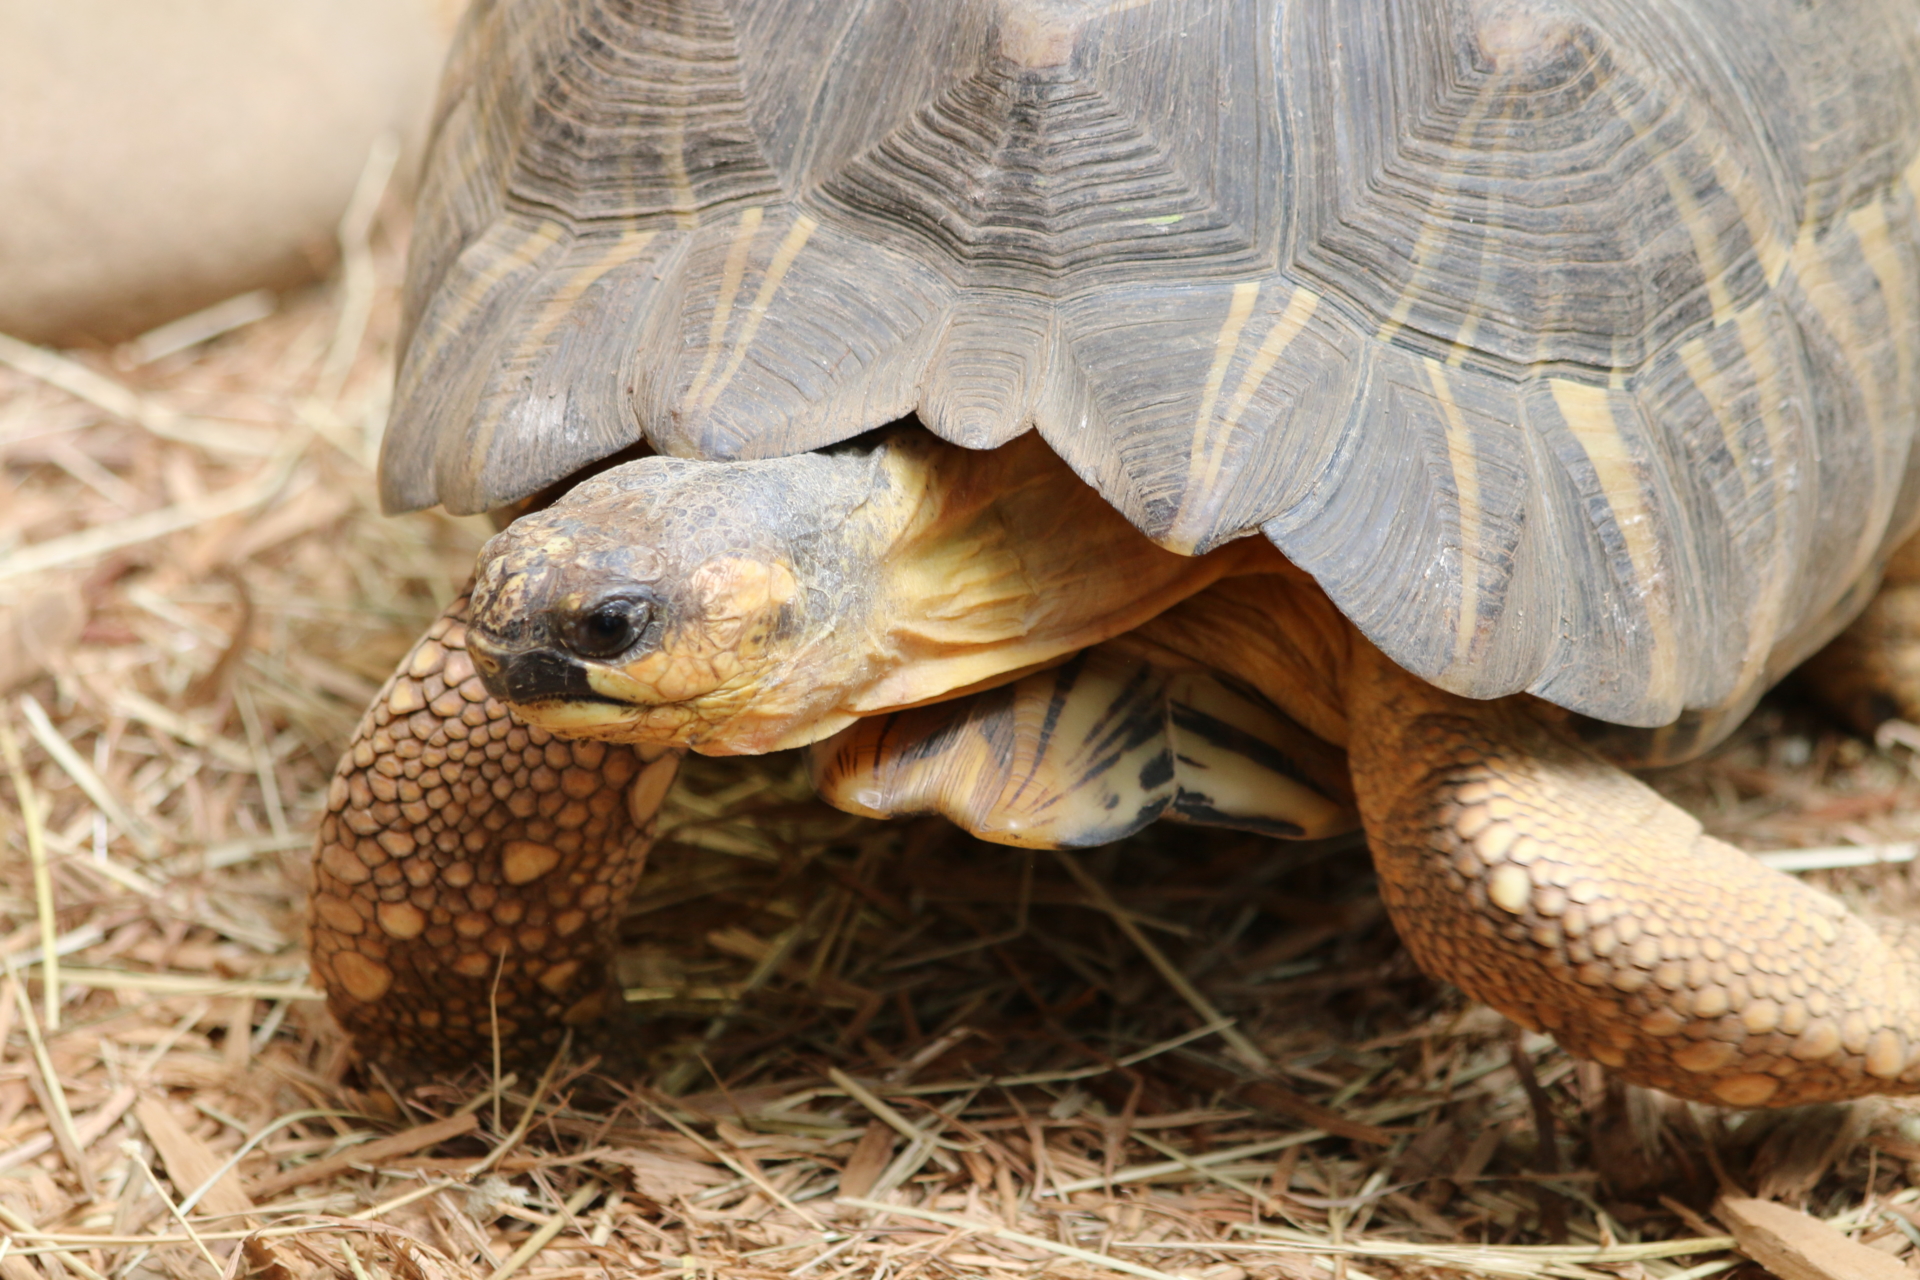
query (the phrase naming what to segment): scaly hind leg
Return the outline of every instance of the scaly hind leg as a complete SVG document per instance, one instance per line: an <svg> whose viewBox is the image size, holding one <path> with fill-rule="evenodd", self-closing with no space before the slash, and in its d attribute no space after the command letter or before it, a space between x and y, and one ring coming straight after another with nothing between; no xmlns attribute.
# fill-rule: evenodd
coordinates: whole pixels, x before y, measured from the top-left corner
<svg viewBox="0 0 1920 1280"><path fill-rule="evenodd" d="M1855 730L1869 736L1884 721L1896 718L1920 724L1920 537L1903 545L1889 561L1880 589L1860 615L1824 649L1800 667L1801 679Z"/></svg>
<svg viewBox="0 0 1920 1280"><path fill-rule="evenodd" d="M1570 1052L1599 1061L1630 1081L1692 1099L1738 1105L1778 1105L1920 1090L1920 928L1859 918L1830 898L1705 834L1694 819L1534 716L1524 699L1476 702L1449 695L1399 670L1367 645L1358 643L1347 683L1354 785L1389 911L1422 967L1531 1028L1549 1030Z"/></svg>
<svg viewBox="0 0 1920 1280"><path fill-rule="evenodd" d="M1293 838L1318 838L1356 827L1347 762L1340 749L1347 730L1336 677L1347 661L1351 630L1311 580L1289 568L1228 578L1127 632L1061 664L985 693L865 719L812 748L813 779L823 798L848 811L876 817L936 811L983 839L1031 847L1082 847L1118 840L1157 819L1233 827Z"/></svg>
<svg viewBox="0 0 1920 1280"><path fill-rule="evenodd" d="M1068 661L995 690L910 710L865 718L811 748L810 766L820 796L844 810L876 818L937 811L984 840L1027 847L1084 847L1116 841L1161 818L1303 839L1335 834L1356 826L1341 753L1311 735L1260 696L1203 670L1172 666L1124 639L1087 650Z"/></svg>
<svg viewBox="0 0 1920 1280"><path fill-rule="evenodd" d="M495 1029L510 1060L525 1061L548 1054L565 1027L590 1021L610 1007L609 933L643 866L656 813L678 765L678 752L588 741L567 742L518 723L483 689L465 649L466 597L464 593L416 644L368 710L334 776L316 845L311 922L311 958L331 1009L365 1053L409 1067L455 1067L490 1060Z"/></svg>

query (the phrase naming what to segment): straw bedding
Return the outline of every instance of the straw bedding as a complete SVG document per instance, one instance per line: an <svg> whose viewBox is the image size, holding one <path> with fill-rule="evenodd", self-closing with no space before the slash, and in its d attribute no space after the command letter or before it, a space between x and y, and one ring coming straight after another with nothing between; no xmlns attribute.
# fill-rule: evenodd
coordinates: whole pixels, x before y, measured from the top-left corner
<svg viewBox="0 0 1920 1280"><path fill-rule="evenodd" d="M1888 1101L1780 1114L1719 1113L1624 1089L1418 974L1384 921L1358 840L1302 845L1174 828L1083 855L1031 854L977 843L936 821L875 825L813 802L791 758L691 762L623 932L628 1015L616 1032L519 1079L478 1064L462 1078L404 1090L355 1057L306 982L302 892L312 823L336 754L387 669L458 586L486 527L437 515L380 519L370 474L391 374L403 218L392 209L370 229L347 228L342 276L241 328L141 364L134 349L60 354L0 344L0 869L0 1269L6 1280L226 1274L451 1277L1067 1277L1702 1276L1748 1268L1728 1236L1743 1220L1716 1196L1752 1192L1803 1210L1810 1274L1853 1275L1833 1228L1897 1269L1920 1235L1908 1160L1920 1158L1920 1109ZM1845 847L1828 862L1904 856L1920 830L1920 731L1897 725L1876 745L1839 734L1785 692L1714 758L1656 780L1722 835L1753 849ZM1914 909L1910 862L1816 874L1829 888L1889 912Z"/></svg>

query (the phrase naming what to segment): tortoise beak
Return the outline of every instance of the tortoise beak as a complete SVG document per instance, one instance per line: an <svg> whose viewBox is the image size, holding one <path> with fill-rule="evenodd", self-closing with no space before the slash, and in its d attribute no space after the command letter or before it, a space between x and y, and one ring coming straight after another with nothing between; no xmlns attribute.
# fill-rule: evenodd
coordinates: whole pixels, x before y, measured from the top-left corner
<svg viewBox="0 0 1920 1280"><path fill-rule="evenodd" d="M552 648L541 646L515 650L470 630L467 649L489 694L508 705L528 705L545 702L611 702L593 688L583 663Z"/></svg>

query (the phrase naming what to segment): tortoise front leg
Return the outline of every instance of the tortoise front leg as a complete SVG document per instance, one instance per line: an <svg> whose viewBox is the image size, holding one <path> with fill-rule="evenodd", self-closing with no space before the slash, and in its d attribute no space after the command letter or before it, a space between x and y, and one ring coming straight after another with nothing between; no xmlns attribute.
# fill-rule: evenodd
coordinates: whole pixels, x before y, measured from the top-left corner
<svg viewBox="0 0 1920 1280"><path fill-rule="evenodd" d="M1629 1080L1700 1101L1749 1106L1790 1104L1920 1090L1920 931L1894 922L1868 923L1830 898L1703 833L1696 820L1540 720L1521 698L1477 703L1433 689L1360 643L1349 685L1350 751L1357 797L1391 917L1421 966L1531 1028L1550 1031L1570 1052L1602 1062Z"/></svg>
<svg viewBox="0 0 1920 1280"><path fill-rule="evenodd" d="M516 722L482 687L465 649L467 597L463 593L416 644L368 710L334 776L316 845L310 954L331 1010L366 1053L411 1065L455 1067L489 1059L494 1033L515 1061L549 1052L565 1027L590 1021L610 1007L609 933L644 864L657 812L679 762L678 752L591 741L569 742Z"/></svg>

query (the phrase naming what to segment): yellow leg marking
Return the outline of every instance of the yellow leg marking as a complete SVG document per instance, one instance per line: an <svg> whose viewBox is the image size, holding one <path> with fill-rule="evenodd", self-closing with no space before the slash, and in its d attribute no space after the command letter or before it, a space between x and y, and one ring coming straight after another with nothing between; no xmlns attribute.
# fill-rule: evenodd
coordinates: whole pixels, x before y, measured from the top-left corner
<svg viewBox="0 0 1920 1280"><path fill-rule="evenodd" d="M1454 396L1443 365L1429 356L1424 361L1434 393L1442 407L1447 427L1446 440L1455 487L1460 529L1460 567L1461 583L1453 666L1465 664L1471 657L1478 632L1479 549L1482 545L1482 520L1476 456L1468 430Z"/></svg>
<svg viewBox="0 0 1920 1280"><path fill-rule="evenodd" d="M689 404L699 403L724 343L734 302L743 283L750 247L762 222L764 210L756 206L743 210L726 258L714 313L710 321L708 341L699 367L688 389L686 399Z"/></svg>
<svg viewBox="0 0 1920 1280"><path fill-rule="evenodd" d="M1636 582L1640 586L1653 641L1648 693L1650 702L1680 711L1680 697L1666 574L1638 469L1614 416L1608 389L1556 378L1548 380L1558 409L1592 465L1626 547Z"/></svg>
<svg viewBox="0 0 1920 1280"><path fill-rule="evenodd" d="M701 410L711 409L742 364L760 325L785 275L818 225L817 221L802 214L790 229L775 252L755 297L748 309L739 339L734 344L725 368L700 401Z"/></svg>

